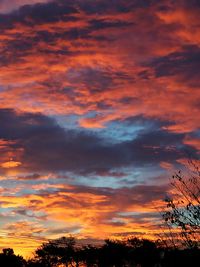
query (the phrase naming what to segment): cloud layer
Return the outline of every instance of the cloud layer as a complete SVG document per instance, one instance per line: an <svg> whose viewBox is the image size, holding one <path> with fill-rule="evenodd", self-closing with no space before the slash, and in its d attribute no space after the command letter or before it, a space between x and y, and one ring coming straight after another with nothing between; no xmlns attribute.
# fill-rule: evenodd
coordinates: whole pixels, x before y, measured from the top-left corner
<svg viewBox="0 0 200 267"><path fill-rule="evenodd" d="M168 178L176 168L180 168L186 157L198 158L200 145L199 120L200 95L199 84L199 67L200 49L199 26L199 1L176 1L116 0L112 1L102 0L92 1L88 0L20 1L0 1L0 149L1 213L3 218L1 224L2 233L1 238L2 246L6 245L6 240L14 244L19 252L22 248L21 241L28 254L40 241L66 233L72 233L83 238L118 237L134 233L147 236L157 231L154 223L159 215L150 207L163 205L161 201L168 189ZM27 237L19 230L26 229ZM19 231L15 234L16 227Z"/></svg>

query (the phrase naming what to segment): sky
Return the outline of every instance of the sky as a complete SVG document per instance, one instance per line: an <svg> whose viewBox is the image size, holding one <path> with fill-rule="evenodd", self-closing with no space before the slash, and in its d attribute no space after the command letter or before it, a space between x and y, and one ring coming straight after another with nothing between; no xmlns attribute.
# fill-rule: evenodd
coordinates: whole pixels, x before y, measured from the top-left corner
<svg viewBox="0 0 200 267"><path fill-rule="evenodd" d="M199 18L200 0L160 0L52 0L0 0L0 195L0 248L13 247L15 252L27 256L44 241L71 234L80 239L89 242L95 242L108 238L124 238L128 236L135 236L153 238L160 230L157 224L161 219L158 210L162 207L165 196L170 193L169 179L175 170L182 169L188 158L199 159L200 143L199 115L200 107L200 23Z"/></svg>

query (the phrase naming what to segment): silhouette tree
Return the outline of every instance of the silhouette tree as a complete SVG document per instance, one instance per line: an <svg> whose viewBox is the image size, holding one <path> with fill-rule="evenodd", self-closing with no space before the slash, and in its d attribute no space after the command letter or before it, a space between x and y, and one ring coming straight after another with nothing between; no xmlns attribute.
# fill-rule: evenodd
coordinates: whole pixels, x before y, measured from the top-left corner
<svg viewBox="0 0 200 267"><path fill-rule="evenodd" d="M198 165L191 161L189 163L190 170L189 168L186 175L179 171L173 175L171 184L175 192L173 197L167 197L165 200L167 204L166 209L163 213L163 217L165 222L172 232L172 237L175 244L176 235L174 229L179 229L178 238L181 239L182 244L189 248L196 247L200 247L200 171Z"/></svg>
<svg viewBox="0 0 200 267"><path fill-rule="evenodd" d="M90 267L98 266L99 258L99 254L100 248L98 248L94 246L90 245L87 245L76 251L76 254L78 254L79 263L83 263L85 266Z"/></svg>
<svg viewBox="0 0 200 267"><path fill-rule="evenodd" d="M200 249L196 248L190 249L165 249L157 247L156 243L146 239L131 238L126 241L110 240L106 240L102 246L93 246L89 245L85 246L75 246L74 238L60 238L53 241L52 240L44 244L37 250L33 259L26 261L20 256L15 256L13 249L3 249L3 251L0 255L0 266L5 267L65 267L63 266L72 267L140 267L186 267L190 266L195 267L199 267Z"/></svg>
<svg viewBox="0 0 200 267"><path fill-rule="evenodd" d="M128 254L128 247L127 247L125 242L120 241L116 240L111 240L107 239L106 241L105 239L105 244L101 247L99 257L99 267L114 267L112 266L118 267L125 266L125 262Z"/></svg>
<svg viewBox="0 0 200 267"><path fill-rule="evenodd" d="M6 248L2 250L2 253L0 253L0 266L5 267L3 266L8 267L24 267L26 262L25 261L23 258L23 257L15 255L13 249L9 248Z"/></svg>
<svg viewBox="0 0 200 267"><path fill-rule="evenodd" d="M131 259L133 259L128 261L133 264L129 265L132 266L133 266L138 264L144 267L149 267L154 266L159 259L159 252L160 252L156 245L153 241L147 239L131 238L129 240L128 238L128 243L132 249L130 250L131 254Z"/></svg>
<svg viewBox="0 0 200 267"><path fill-rule="evenodd" d="M69 266L73 266L75 251L75 239L72 237L63 237L55 240L51 240L46 243L42 244L42 246L36 250L35 254L36 254L35 260L34 264L41 264L37 266L54 267L61 265L68 267Z"/></svg>

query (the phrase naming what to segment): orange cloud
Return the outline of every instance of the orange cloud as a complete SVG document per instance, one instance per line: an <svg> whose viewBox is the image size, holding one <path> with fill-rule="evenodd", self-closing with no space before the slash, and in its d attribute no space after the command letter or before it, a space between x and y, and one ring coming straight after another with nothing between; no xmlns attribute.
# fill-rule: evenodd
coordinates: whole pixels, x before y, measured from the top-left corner
<svg viewBox="0 0 200 267"><path fill-rule="evenodd" d="M137 196L128 189L122 189L113 191L113 195L108 194L107 189L104 194L104 189L95 191L94 189L58 184L53 187L61 190L56 193L47 193L48 190L51 190L52 186L48 184L32 188L38 190L43 190L44 194L41 191L37 194L18 196L1 196L1 206L4 210L8 208L13 210L10 216L16 217L16 221L12 223L6 223L3 228L1 234L2 244L5 244L6 238L18 253L23 251L18 242L20 239L25 247L24 255L30 255L30 252L44 240L48 232L48 238L52 238L58 236L56 229L58 228L66 229L65 234L70 233L67 229L70 226L71 231L75 230L74 235L80 238L94 238L99 239L117 237L122 238L124 234L129 235L134 231L145 236L156 234L156 229L152 231L152 228L155 223L153 217L145 218L146 214L156 213L155 207L159 207L163 205L162 200L157 200L152 196L151 201L147 203L143 203L143 193L145 196L145 190L153 190L157 195L161 189L152 187L151 188L140 186L136 189ZM45 220L38 215L42 212L46 215ZM17 214L20 214L21 218L17 220ZM120 215L120 212L125 213L125 215ZM131 215L132 213L137 214L137 216ZM37 217L37 223L34 222Z"/></svg>
<svg viewBox="0 0 200 267"><path fill-rule="evenodd" d="M169 187L146 186L141 184L132 187L132 183L139 182L126 175L126 183L116 176L118 189L81 186L62 183L64 178L66 183L79 184L91 181L103 186L105 179L114 179L109 168L126 168L126 155L129 163L133 161L133 176L137 178L137 162L141 152L144 165L153 165L156 158L156 167L171 171L177 162L184 165L187 160L182 154L171 159L164 153L163 159L156 157L163 146L163 152L170 151L171 158L179 147L192 148L198 154L200 144L196 133L199 127L199 104L200 100L199 81L199 9L187 1L155 3L144 7L137 1L132 5L133 1L123 1L123 13L120 0L114 6L108 1L101 0L105 3L99 6L100 1L91 2L92 8L75 0L68 3L64 1L53 1L53 6L44 5L49 1L12 0L0 2L0 14L2 25L0 35L1 70L0 75L0 88L1 124L0 151L1 181L5 186L0 188L3 225L1 236L2 247L9 243L16 248L16 252L28 255L36 246L47 238L57 237L60 229L64 229L65 234L72 233L81 238L93 238L122 237L134 232L147 237L152 237L160 231L154 224L157 220L156 208L163 207L162 198ZM113 133L110 124L116 121L121 124L135 117L160 123L156 129L152 126L143 131L137 130L138 137L130 132L132 142L122 141L126 146L125 153L120 145L114 150ZM167 140L165 145L158 139L151 145L152 139L156 139L158 130ZM80 177L68 177L63 172L74 171L77 166ZM108 146L99 135L103 133L109 134ZM135 158L129 157L130 150L136 153ZM98 172L108 174L97 179ZM70 123L70 116L74 116L73 127ZM129 130L125 129L122 134L122 140ZM147 144L142 140L143 135L147 139ZM19 9L27 3L31 6ZM122 187L130 182L130 188ZM77 131L72 132L71 128L75 127ZM35 2L44 4L34 6ZM135 121L129 126L134 128ZM18 8L18 12L10 12ZM42 13L48 7L48 12ZM148 129L151 133L147 136ZM90 177L87 172L89 168Z"/></svg>
<svg viewBox="0 0 200 267"><path fill-rule="evenodd" d="M180 76L175 74L171 77L156 78L151 69L147 69L150 75L148 79L142 79L137 76L146 69L140 64L152 57L161 57L176 51L186 44L183 39L177 39L180 35L173 23L179 23L185 29L188 24L189 29L194 28L194 23L189 18L194 14L193 10L184 9L167 12L158 12L153 8L148 11L148 16L144 20L147 10L137 10L137 13L131 12L121 17L122 21L128 23L126 27L109 27L109 23L119 22L119 14L109 15L100 15L98 23L102 23L103 27L90 33L91 38L87 38L86 29L89 29L94 16L88 18L83 12L79 15L75 14L77 21L66 22L62 21L45 23L28 27L22 23L14 25L12 29L7 30L8 38L14 38L9 42L15 42L15 30L19 33L22 44L26 38L39 38L39 42L30 45L29 50L14 63L10 62L9 66L1 67L1 82L3 86L13 86L12 95L5 91L1 93L1 99L5 100L0 104L4 107L13 107L22 109L26 111L37 111L49 114L74 114L83 115L91 111L104 113L94 118L80 119L80 125L84 127L103 127L108 122L118 118L122 119L135 115L142 114L147 117L154 117L174 122L166 129L177 132L189 132L197 128L198 124L197 115L198 109L194 110L194 103L199 97L198 91L191 93L190 85L186 86L184 80L180 82ZM114 83L111 88L96 93L85 84L81 83L78 78L75 84L69 81L66 74L70 69L77 70L86 66L108 70ZM71 99L68 94L63 94L62 88L76 86L76 95ZM99 101L109 106L109 111L102 112L98 107ZM46 31L47 39L36 37L41 30ZM106 36L114 41L102 40L99 46L98 36ZM128 79L122 79L119 74L113 77L113 73L119 73L123 70ZM125 105L119 102L127 97L134 99ZM74 28L80 35L76 39L73 34ZM69 38L65 37L66 26L69 31ZM156 43L152 37L155 32L158 37ZM190 36L190 43L195 44L194 38ZM48 36L53 39L53 44L48 42ZM133 21L139 21L139 25L134 25ZM149 20L151 20L151 29L149 29ZM166 43L166 36L168 36L169 43ZM54 37L57 32L59 37ZM51 84L52 90L48 91Z"/></svg>
<svg viewBox="0 0 200 267"><path fill-rule="evenodd" d="M10 160L12 161L5 162L1 164L1 167L3 168L7 168L10 169L8 168L13 168L17 167L21 165L21 162L14 161Z"/></svg>

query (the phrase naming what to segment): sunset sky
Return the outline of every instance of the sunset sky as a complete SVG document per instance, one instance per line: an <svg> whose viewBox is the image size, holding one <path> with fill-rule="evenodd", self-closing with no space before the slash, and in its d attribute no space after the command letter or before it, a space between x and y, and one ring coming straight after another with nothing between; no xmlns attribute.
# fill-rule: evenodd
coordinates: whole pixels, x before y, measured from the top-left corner
<svg viewBox="0 0 200 267"><path fill-rule="evenodd" d="M121 238L129 235L151 237L159 231L156 225L160 218L157 211L170 188L169 179L175 170L182 168L188 157L198 159L200 148L200 25L200 1L196 0L73 0L0 0L0 195L0 248L13 247L16 252L26 256L45 240L71 234L79 238L91 242L108 238Z"/></svg>

